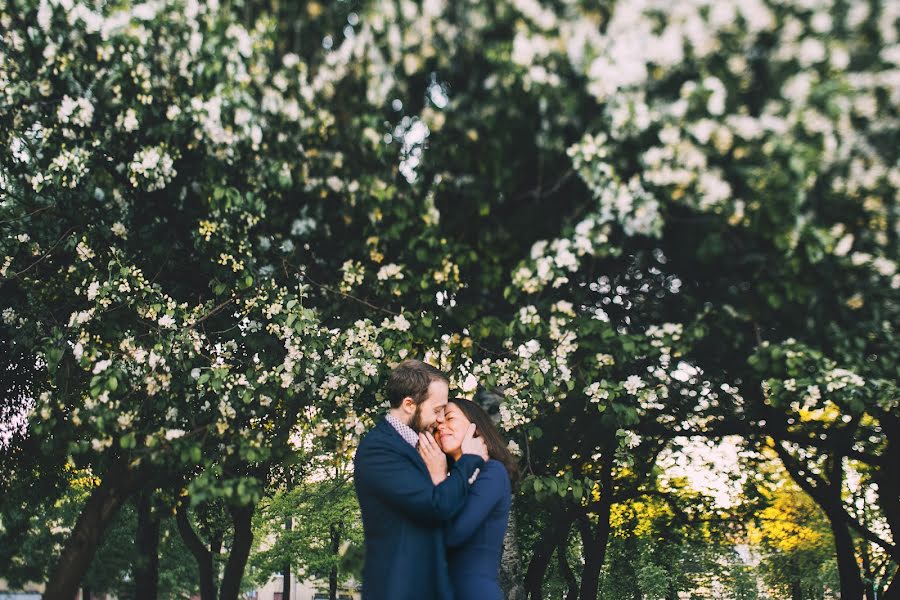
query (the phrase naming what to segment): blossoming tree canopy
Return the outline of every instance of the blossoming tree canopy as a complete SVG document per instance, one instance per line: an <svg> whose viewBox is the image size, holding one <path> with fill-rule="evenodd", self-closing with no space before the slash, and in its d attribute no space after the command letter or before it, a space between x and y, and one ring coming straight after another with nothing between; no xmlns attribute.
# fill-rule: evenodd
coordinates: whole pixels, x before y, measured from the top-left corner
<svg viewBox="0 0 900 600"><path fill-rule="evenodd" d="M877 467L888 447L896 447L898 236L898 10L895 4L839 0L634 2L601 8L571 2L552 7L528 0L459 5L438 0L272 7L177 1L135 4L41 0L8 0L0 6L4 48L0 58L0 137L9 151L0 154L0 280L4 331L38 370L29 432L126 492L144 483L183 486L193 503L215 496L250 505L266 492L266 469L284 458L303 435L333 436L343 454L383 407L378 385L392 362L422 354L451 371L455 385L468 394L479 380L498 385L500 423L534 469L529 492L543 501L547 488L581 510L610 509L603 486L631 494L656 484L655 461L673 434L777 433L799 461L853 458ZM837 441L846 434L860 438L848 448Z"/></svg>

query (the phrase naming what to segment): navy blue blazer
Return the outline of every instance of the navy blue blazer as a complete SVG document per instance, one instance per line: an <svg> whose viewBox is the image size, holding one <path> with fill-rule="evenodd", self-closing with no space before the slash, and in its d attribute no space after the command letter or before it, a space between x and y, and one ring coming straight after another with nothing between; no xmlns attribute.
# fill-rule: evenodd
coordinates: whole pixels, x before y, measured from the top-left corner
<svg viewBox="0 0 900 600"><path fill-rule="evenodd" d="M450 574L456 600L504 600L499 581L499 572L503 543L507 527L512 497L510 478L504 465L499 461L491 459L485 465L470 489L468 498L463 508L445 527L446 542L448 553Z"/></svg>
<svg viewBox="0 0 900 600"><path fill-rule="evenodd" d="M476 455L464 455L452 466L449 478L435 487L420 455L386 420L382 420L361 441L354 459L354 483L361 510L365 542L365 558L362 596L364 600L455 600L448 570L443 525L464 506L469 488L468 481L476 469L484 466L484 461Z"/></svg>

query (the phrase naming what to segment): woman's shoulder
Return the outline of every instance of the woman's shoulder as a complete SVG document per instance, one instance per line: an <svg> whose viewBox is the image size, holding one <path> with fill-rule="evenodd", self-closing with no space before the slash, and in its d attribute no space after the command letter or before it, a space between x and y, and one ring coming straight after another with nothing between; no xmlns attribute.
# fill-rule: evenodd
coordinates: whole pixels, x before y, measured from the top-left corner
<svg viewBox="0 0 900 600"><path fill-rule="evenodd" d="M510 488L509 476L505 465L501 461L491 458L485 464L483 470L490 480L495 480L499 486L506 488Z"/></svg>
<svg viewBox="0 0 900 600"><path fill-rule="evenodd" d="M505 467L501 461L493 458L489 458L485 465L485 470L490 470L496 472L500 470L505 471Z"/></svg>

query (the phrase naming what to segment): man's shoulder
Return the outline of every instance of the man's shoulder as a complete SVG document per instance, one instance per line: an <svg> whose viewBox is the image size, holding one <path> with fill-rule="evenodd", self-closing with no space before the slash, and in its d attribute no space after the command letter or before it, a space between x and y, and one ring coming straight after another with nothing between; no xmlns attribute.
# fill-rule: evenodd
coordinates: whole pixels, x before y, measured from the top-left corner
<svg viewBox="0 0 900 600"><path fill-rule="evenodd" d="M357 456L361 451L365 452L366 450L380 447L391 446L391 426L383 417L377 424L363 435L357 448Z"/></svg>

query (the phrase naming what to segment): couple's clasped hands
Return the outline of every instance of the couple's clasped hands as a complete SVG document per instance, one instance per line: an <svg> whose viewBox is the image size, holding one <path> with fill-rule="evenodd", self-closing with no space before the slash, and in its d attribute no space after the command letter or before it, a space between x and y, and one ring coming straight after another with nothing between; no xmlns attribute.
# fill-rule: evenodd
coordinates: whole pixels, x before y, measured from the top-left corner
<svg viewBox="0 0 900 600"><path fill-rule="evenodd" d="M418 451L425 463L434 484L438 484L448 477L447 459L431 432L424 432L419 434ZM476 431L476 425L471 423L466 432L460 448L463 455L468 454L479 456L485 461L489 459L487 448L483 438L475 437Z"/></svg>

